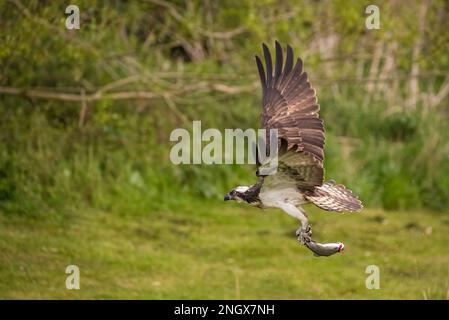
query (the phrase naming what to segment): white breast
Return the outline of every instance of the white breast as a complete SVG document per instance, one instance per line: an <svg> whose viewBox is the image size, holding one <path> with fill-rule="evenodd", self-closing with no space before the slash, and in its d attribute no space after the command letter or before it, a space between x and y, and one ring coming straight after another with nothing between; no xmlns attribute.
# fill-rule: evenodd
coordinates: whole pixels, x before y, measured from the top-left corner
<svg viewBox="0 0 449 320"><path fill-rule="evenodd" d="M267 190L262 189L259 195L260 199L264 207L280 207L280 204L285 203L289 203L295 205L295 206L303 204L308 202L298 190L294 187L286 187Z"/></svg>

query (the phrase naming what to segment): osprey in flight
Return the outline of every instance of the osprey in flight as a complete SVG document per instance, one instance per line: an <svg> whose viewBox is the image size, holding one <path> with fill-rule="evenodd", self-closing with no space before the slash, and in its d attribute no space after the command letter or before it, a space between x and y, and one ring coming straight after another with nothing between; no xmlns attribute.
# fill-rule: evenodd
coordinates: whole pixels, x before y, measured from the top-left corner
<svg viewBox="0 0 449 320"><path fill-rule="evenodd" d="M277 128L279 137L278 160L278 167L276 173L268 175L263 175L257 170L258 182L251 186L238 186L225 195L224 200L235 200L239 202L245 202L261 208L280 208L288 214L300 220L300 226L296 233L298 240L312 251L316 256L328 256L341 251L344 247L342 243L317 243L311 239L312 233L307 214L301 205L311 203L324 210L340 212L345 211L359 211L363 208L361 202L351 191L340 184L336 184L332 181L324 182L323 153L325 136L323 122L319 117L320 106L317 102L316 93L308 81L307 73L303 71L303 62L299 57L294 65L293 51L291 47L287 45L285 64L283 57L283 51L280 45L276 40L276 59L274 69L270 52L264 43L263 48L266 71L260 58L256 55L256 60L263 92L263 109L261 117L261 127L267 130Z"/></svg>

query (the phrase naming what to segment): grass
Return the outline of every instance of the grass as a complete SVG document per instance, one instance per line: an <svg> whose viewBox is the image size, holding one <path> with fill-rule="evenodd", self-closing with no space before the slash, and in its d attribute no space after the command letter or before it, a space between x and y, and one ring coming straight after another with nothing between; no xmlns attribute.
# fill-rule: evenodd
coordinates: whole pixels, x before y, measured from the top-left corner
<svg viewBox="0 0 449 320"><path fill-rule="evenodd" d="M285 214L274 210L264 211L235 204L210 203L193 205L178 212L150 212L145 215L135 216L92 210L81 210L65 216L51 214L45 217L36 217L0 214L0 298L98 299L119 298L154 299L420 299L447 299L449 294L449 259L447 245L449 241L449 217L427 212L386 212L379 210L366 210L360 214L332 214L309 208L315 238L323 242L342 241L346 246L344 253L328 258L316 258L306 248L299 245L294 236L296 222ZM67 290L65 268L71 264L79 265L81 276L81 290ZM373 264L380 267L380 290L369 290L365 287L366 267Z"/></svg>

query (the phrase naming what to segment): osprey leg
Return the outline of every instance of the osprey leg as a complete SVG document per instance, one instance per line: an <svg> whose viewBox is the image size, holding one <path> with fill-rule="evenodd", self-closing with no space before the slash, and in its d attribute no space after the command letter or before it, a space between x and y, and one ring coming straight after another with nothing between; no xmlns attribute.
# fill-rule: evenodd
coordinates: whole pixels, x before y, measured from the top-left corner
<svg viewBox="0 0 449 320"><path fill-rule="evenodd" d="M312 239L312 230L310 225L308 221L308 217L306 213L302 208L298 208L298 209L301 213L300 218L301 223L300 227L296 230L296 235L301 243L305 245L306 243L311 241Z"/></svg>
<svg viewBox="0 0 449 320"><path fill-rule="evenodd" d="M301 223L300 227L296 231L296 235L301 243L305 245L306 243L311 241L312 231L311 226L309 225L307 213L300 207L296 207L295 205L288 203L283 203L280 207L287 213L292 216L298 219Z"/></svg>
<svg viewBox="0 0 449 320"><path fill-rule="evenodd" d="M285 212L294 217L298 218L301 222L300 228L296 231L296 235L301 244L305 245L309 250L313 252L315 256L329 256L342 251L345 246L341 243L319 243L315 242L312 238L312 230L308 222L308 217L305 211L301 207L297 207L289 203L285 203L280 206Z"/></svg>

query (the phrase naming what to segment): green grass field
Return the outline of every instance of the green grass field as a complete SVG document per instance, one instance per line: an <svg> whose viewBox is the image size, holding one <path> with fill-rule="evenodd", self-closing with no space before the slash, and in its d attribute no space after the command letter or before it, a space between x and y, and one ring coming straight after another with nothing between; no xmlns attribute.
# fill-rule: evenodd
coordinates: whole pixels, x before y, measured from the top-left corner
<svg viewBox="0 0 449 320"><path fill-rule="evenodd" d="M73 299L77 298L200 299L447 299L449 294L449 217L429 212L386 212L378 210L366 210L359 214L335 214L309 208L315 238L322 242L341 241L346 245L345 253L326 258L316 258L304 247L299 245L294 235L296 221L278 210L263 211L234 204L209 203L174 213L150 213L140 216L133 216L86 210L63 216L50 215L46 218L0 214L0 298ZM81 290L67 290L65 268L71 264L79 265L81 276ZM369 290L365 287L366 267L373 264L380 268L380 290Z"/></svg>

